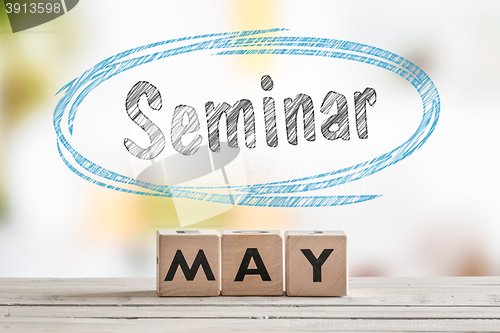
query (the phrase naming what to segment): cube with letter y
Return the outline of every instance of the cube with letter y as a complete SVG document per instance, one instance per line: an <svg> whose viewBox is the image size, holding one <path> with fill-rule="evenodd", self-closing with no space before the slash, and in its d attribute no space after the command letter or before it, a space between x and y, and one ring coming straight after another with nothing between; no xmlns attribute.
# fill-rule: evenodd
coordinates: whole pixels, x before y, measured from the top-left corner
<svg viewBox="0 0 500 333"><path fill-rule="evenodd" d="M279 230L257 231L246 230L242 231L223 231L221 242L222 260L221 258L222 272L222 295L274 295L278 296L283 294L283 260L282 251L283 242Z"/></svg>
<svg viewBox="0 0 500 333"><path fill-rule="evenodd" d="M220 292L220 237L217 231L213 230L157 230L157 291L159 296L218 296Z"/></svg>
<svg viewBox="0 0 500 333"><path fill-rule="evenodd" d="M347 239L345 233L341 231L287 231L285 235L286 275L286 291L288 296L346 296L348 291L347 266Z"/></svg>

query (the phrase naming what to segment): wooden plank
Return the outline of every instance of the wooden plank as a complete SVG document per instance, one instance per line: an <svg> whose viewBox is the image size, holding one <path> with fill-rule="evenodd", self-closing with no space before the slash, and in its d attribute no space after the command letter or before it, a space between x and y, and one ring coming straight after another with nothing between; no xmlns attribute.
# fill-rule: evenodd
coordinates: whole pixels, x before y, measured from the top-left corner
<svg viewBox="0 0 500 333"><path fill-rule="evenodd" d="M133 307L87 306L0 306L0 315L16 318L103 318L126 319L174 319L185 318L226 319L235 318L258 319L270 318L277 319L373 319L377 318L392 319L487 319L500 319L500 309L496 307L485 307L481 308L471 307L386 307L374 306L352 307L297 307L293 306L287 307L268 307L264 306L258 307L228 306L180 306L172 307L150 306Z"/></svg>
<svg viewBox="0 0 500 333"><path fill-rule="evenodd" d="M8 294L22 294L24 290L31 290L48 289L52 288L60 290L68 289L75 290L95 290L99 289L111 291L152 290L155 285L155 278L82 278L60 279L52 279L44 278L40 279L20 278L0 278L0 289L1 295ZM455 277L421 278L401 278L379 277L365 277L361 278L349 278L350 286L357 289L372 289L382 285L385 289L398 288L435 288L440 289L444 286L449 287L489 287L500 286L500 277Z"/></svg>
<svg viewBox="0 0 500 333"><path fill-rule="evenodd" d="M53 332L147 332L199 332L202 327L203 332L232 332L236 331L251 332L313 332L324 331L347 332L399 332L403 331L422 332L491 332L500 330L500 322L493 320L417 320L407 319L385 320L358 320L336 319L332 320L270 319L165 319L127 319L73 318L54 319L44 318L0 318L0 331L19 332L38 332L46 330Z"/></svg>
<svg viewBox="0 0 500 333"><path fill-rule="evenodd" d="M352 278L350 284L350 292L348 297L334 297L316 298L312 297L296 298L283 296L273 297L199 297L177 298L160 298L155 293L155 279L0 279L0 305L100 305L133 306L144 305L153 306L208 305L231 306L237 305L246 306L421 306L467 306L494 307L500 305L500 278L448 278L388 279L388 285L383 284L384 278Z"/></svg>
<svg viewBox="0 0 500 333"><path fill-rule="evenodd" d="M457 332L464 331L500 331L500 278L490 277L475 278L350 278L350 293L348 297L208 297L160 298L155 293L155 279L0 279L0 331L20 332L43 331L67 332L110 331L133 332L198 331L202 328L206 332L249 331L253 332L326 331L342 332L393 331Z"/></svg>

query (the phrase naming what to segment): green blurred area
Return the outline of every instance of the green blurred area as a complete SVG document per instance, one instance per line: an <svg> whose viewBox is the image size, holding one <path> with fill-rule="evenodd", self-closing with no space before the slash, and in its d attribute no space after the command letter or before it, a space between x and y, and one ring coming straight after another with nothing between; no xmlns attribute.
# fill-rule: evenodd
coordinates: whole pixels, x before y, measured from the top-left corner
<svg viewBox="0 0 500 333"><path fill-rule="evenodd" d="M0 31L2 32L7 31L11 31L10 25L7 14L5 8L4 1L0 2Z"/></svg>
<svg viewBox="0 0 500 333"><path fill-rule="evenodd" d="M0 0L0 158L0 224L6 224L8 209L8 193L5 188L7 155L6 143L15 131L28 119L38 112L52 112L53 108L44 106L60 87L56 85L56 76L60 75L61 67L54 67L56 63L63 67L68 55L80 47L83 42L73 15L72 20L57 19L41 26L18 33L12 33L9 20L5 10L4 2ZM114 221L119 220L121 225L126 225L124 234L145 230L152 226L157 226L161 229L180 229L180 224L172 198L159 198L144 196L129 196L123 198L110 190L102 199L105 205L101 206L98 199L90 195L87 204L93 213L89 219L93 228L104 234L108 227L114 226ZM191 228L212 228L220 230L231 221L235 219L234 212L229 212L197 223ZM117 211L125 211L123 215L117 216Z"/></svg>
<svg viewBox="0 0 500 333"><path fill-rule="evenodd" d="M4 174L3 170L4 168L3 164L4 162L4 151L3 144L5 137L5 128L6 126L4 122L4 102L3 91L0 97L0 225L3 221L2 217L4 216L6 209L5 197ZM10 25L5 9L4 3L2 0L0 3L0 34L7 33L10 29ZM3 38L0 37L0 52L4 52L5 47L2 42ZM3 73L0 73L0 83L3 88L5 78L3 77Z"/></svg>
<svg viewBox="0 0 500 333"><path fill-rule="evenodd" d="M7 160L5 142L8 142L9 135L25 120L34 113L50 94L51 85L49 83L51 76L50 67L39 59L40 53L30 50L27 41L29 35L17 34L12 33L8 17L5 8L3 0L0 7L0 62L0 117L0 218L5 216L7 209L5 183L5 164Z"/></svg>

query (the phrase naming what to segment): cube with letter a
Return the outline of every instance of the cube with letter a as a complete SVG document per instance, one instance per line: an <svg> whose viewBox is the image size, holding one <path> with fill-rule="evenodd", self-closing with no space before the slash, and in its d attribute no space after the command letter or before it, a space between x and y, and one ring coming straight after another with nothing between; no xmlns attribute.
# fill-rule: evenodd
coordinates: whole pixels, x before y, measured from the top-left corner
<svg viewBox="0 0 500 333"><path fill-rule="evenodd" d="M278 230L258 231L253 231L249 230L239 231L223 231L221 239L221 247L222 255L221 259L222 273L222 285L221 289L222 295L274 295L279 296L283 294L283 262L282 249L283 243L281 234Z"/></svg>
<svg viewBox="0 0 500 333"><path fill-rule="evenodd" d="M345 233L341 231L287 231L285 235L286 275L286 291L288 296L346 296L348 290L347 267L347 241Z"/></svg>
<svg viewBox="0 0 500 333"><path fill-rule="evenodd" d="M216 230L157 230L157 292L159 296L218 296L220 292L220 236Z"/></svg>

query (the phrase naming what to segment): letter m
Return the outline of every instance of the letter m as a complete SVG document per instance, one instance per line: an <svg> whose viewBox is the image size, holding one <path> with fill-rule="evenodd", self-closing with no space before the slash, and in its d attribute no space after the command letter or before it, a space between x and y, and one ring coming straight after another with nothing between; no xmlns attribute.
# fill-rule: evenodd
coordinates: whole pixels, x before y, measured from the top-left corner
<svg viewBox="0 0 500 333"><path fill-rule="evenodd" d="M237 101L232 107L227 103L218 104L215 108L213 102L207 102L205 105L207 119L208 133L208 141L210 149L214 152L220 152L219 124L223 113L226 117L226 126L227 130L228 146L234 148L238 148L238 135L237 128L240 111L242 111L243 115L245 138L245 143L248 148L255 148L256 143L255 122L255 117L252 104L249 100L243 99Z"/></svg>
<svg viewBox="0 0 500 333"><path fill-rule="evenodd" d="M167 273L166 277L164 281L172 281L174 277L179 265L187 281L193 281L195 277L200 266L202 266L208 281L215 281L215 278L203 250L199 250L193 263L190 269L188 265L181 250L177 250L173 260Z"/></svg>

